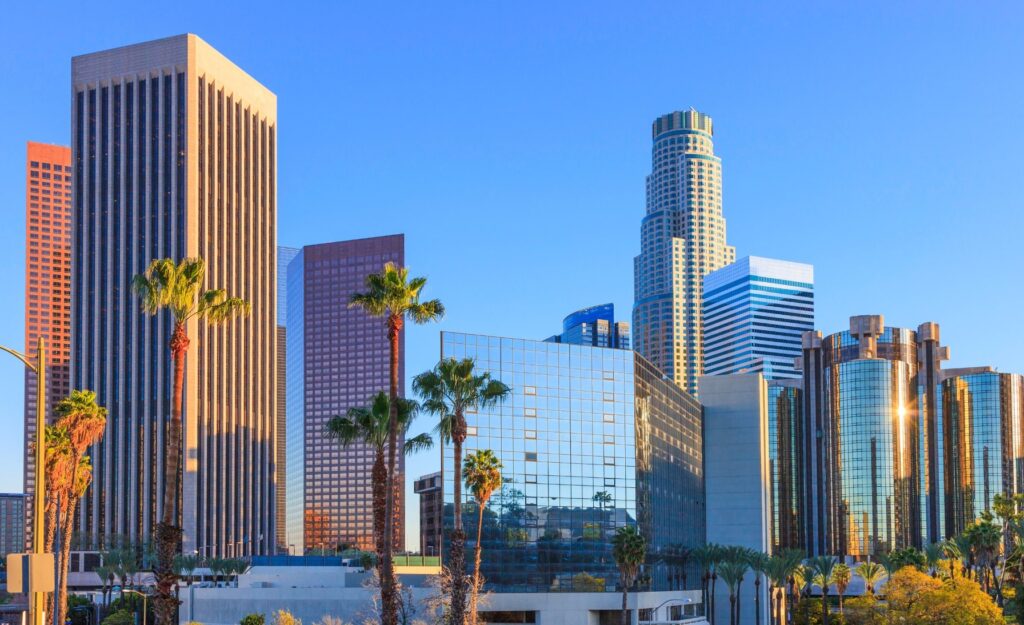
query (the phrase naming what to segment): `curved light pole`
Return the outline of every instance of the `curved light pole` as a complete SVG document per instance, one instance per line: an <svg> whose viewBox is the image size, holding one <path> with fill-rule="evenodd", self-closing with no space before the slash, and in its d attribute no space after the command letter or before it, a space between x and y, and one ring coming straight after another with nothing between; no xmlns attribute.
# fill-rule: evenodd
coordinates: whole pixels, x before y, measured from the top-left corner
<svg viewBox="0 0 1024 625"><path fill-rule="evenodd" d="M20 360L27 368L36 374L36 406L34 463L35 469L33 508L33 553L42 555L45 551L44 528L45 490L44 457L45 453L46 377L45 341L41 336L38 340L34 363L26 355L1 345L0 350L8 353ZM45 592L32 592L30 607L30 622L34 625L44 625Z"/></svg>

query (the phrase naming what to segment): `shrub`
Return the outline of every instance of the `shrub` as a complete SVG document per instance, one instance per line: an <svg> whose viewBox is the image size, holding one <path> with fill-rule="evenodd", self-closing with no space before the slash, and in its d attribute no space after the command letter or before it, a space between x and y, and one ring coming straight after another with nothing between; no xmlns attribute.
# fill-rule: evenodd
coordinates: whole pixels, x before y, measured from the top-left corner
<svg viewBox="0 0 1024 625"><path fill-rule="evenodd" d="M580 572L573 577L573 590L580 592L605 592L605 579L593 576L585 572Z"/></svg>
<svg viewBox="0 0 1024 625"><path fill-rule="evenodd" d="M302 621L294 616L289 611L281 609L272 614L271 619L272 625L302 625Z"/></svg>
<svg viewBox="0 0 1024 625"><path fill-rule="evenodd" d="M102 621L102 625L134 625L135 616L133 612L122 608L111 613Z"/></svg>
<svg viewBox="0 0 1024 625"><path fill-rule="evenodd" d="M265 621L265 618L263 614L258 614L255 613L244 616L240 621L240 625L264 625Z"/></svg>

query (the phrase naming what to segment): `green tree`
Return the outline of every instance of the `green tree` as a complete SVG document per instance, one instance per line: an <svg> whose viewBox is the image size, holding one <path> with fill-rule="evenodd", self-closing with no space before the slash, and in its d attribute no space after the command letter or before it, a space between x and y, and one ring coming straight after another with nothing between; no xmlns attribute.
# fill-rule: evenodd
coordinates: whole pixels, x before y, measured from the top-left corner
<svg viewBox="0 0 1024 625"><path fill-rule="evenodd" d="M843 605L844 595L848 587L851 580L851 570L849 566L844 563L839 563L834 566L832 576L832 580L835 585L839 599L839 611L841 616L843 613Z"/></svg>
<svg viewBox="0 0 1024 625"><path fill-rule="evenodd" d="M754 576L755 596L755 621L756 625L761 625L761 597L760 593L761 579L762 575L765 574L769 561L769 556L762 552L751 550L748 555L747 560L750 569Z"/></svg>
<svg viewBox="0 0 1024 625"><path fill-rule="evenodd" d="M769 597L772 603L771 618L776 625L787 622L785 605L786 587L794 574L801 566L804 553L799 550L788 549L770 557L765 567L764 572L769 581Z"/></svg>
<svg viewBox="0 0 1024 625"><path fill-rule="evenodd" d="M251 304L239 298L229 297L223 289L205 289L206 264L202 258L184 258L177 264L170 258L153 260L145 272L134 277L133 289L141 301L141 307L146 314L155 315L166 309L172 314L174 324L169 343L173 368L172 411L164 444L164 489L161 521L156 525L154 539L157 551L156 586L153 602L158 625L174 625L178 601L174 593L177 577L173 557L178 553L181 529L177 524L176 510L181 487L179 469L182 442L183 394L186 353L190 343L187 324L204 320L211 325L220 324L241 315L249 315Z"/></svg>
<svg viewBox="0 0 1024 625"><path fill-rule="evenodd" d="M180 555L175 557L175 567L181 577L185 579L187 586L191 586L193 582L194 573L199 564L199 559L195 556L190 556Z"/></svg>
<svg viewBox="0 0 1024 625"><path fill-rule="evenodd" d="M265 625L265 616L261 613L253 613L245 616L240 620L240 625Z"/></svg>
<svg viewBox="0 0 1024 625"><path fill-rule="evenodd" d="M413 389L423 400L422 406L424 410L437 416L439 420L437 430L444 442L453 444L453 480L454 525L449 546L449 557L446 566L451 582L450 613L452 617L452 625L464 625L466 618L465 554L464 549L465 535L462 516L462 448L468 434L468 428L465 418L466 411L476 411L497 405L510 395L510 389L500 381L492 378L488 372L476 373L473 359L461 359L447 358L439 362L434 368L415 377L413 381Z"/></svg>
<svg viewBox="0 0 1024 625"><path fill-rule="evenodd" d="M366 291L353 294L349 306L362 308L370 316L383 318L390 345L390 382L389 387L390 413L388 433L388 472L385 493L385 522L382 559L379 566L383 625L397 625L400 599L393 565L395 500L397 480L397 452L399 433L398 411L399 407L399 359L401 333L407 318L418 324L439 320L444 314L444 307L439 300L420 301L422 291L426 284L426 279L422 277L409 278L408 269L389 262L384 265L381 273L369 274L365 279ZM463 625L463 615L452 625Z"/></svg>
<svg viewBox="0 0 1024 625"><path fill-rule="evenodd" d="M812 585L817 585L821 588L822 594L822 621L823 625L828 625L828 603L829 587L833 582L833 578L836 561L830 556L818 556L809 560L808 564L811 570L812 576Z"/></svg>
<svg viewBox="0 0 1024 625"><path fill-rule="evenodd" d="M485 449L469 455L465 459L463 467L463 478L466 486L476 501L478 509L478 523L474 557L474 565L471 589L469 620L471 625L476 625L478 597L481 583L480 573L481 563L483 528L484 513L488 502L495 491L501 488L502 482L502 463L491 450Z"/></svg>
<svg viewBox="0 0 1024 625"><path fill-rule="evenodd" d="M622 598L621 625L629 625L628 594L637 579L640 568L646 558L647 548L646 539L635 526L623 526L618 529L612 539L612 554L620 573L620 584L622 588Z"/></svg>
<svg viewBox="0 0 1024 625"><path fill-rule="evenodd" d="M955 565L962 560L963 556L960 547L956 541L948 538L940 543L942 549L943 557L948 560L949 571L949 575L952 585L956 585Z"/></svg>
<svg viewBox="0 0 1024 625"><path fill-rule="evenodd" d="M713 543L709 543L693 551L693 557L702 570L702 600L707 609L712 625L715 623L715 589L718 576L717 572L718 566L725 557L725 547Z"/></svg>
<svg viewBox="0 0 1024 625"><path fill-rule="evenodd" d="M978 576L985 591L995 590L998 604L1002 606L1002 594L997 575L998 558L1002 544L1002 533L1000 529L995 523L993 514L985 510L982 515L965 529L964 534L970 545L979 569Z"/></svg>
<svg viewBox="0 0 1024 625"><path fill-rule="evenodd" d="M874 596L877 584L881 581L885 574L885 570L880 564L872 562L864 562L855 569L855 574L863 579L868 594Z"/></svg>
<svg viewBox="0 0 1024 625"><path fill-rule="evenodd" d="M740 586L749 567L746 558L737 557L733 554L728 554L725 560L718 564L718 574L726 585L728 589L730 606L729 617L730 625L738 625L740 618L738 596Z"/></svg>
<svg viewBox="0 0 1024 625"><path fill-rule="evenodd" d="M344 447L358 443L364 444L374 452L374 462L371 473L371 483L373 503L373 523L377 560L383 561L386 506L386 495L388 470L385 459L385 450L389 441L391 412L389 394L381 392L372 398L369 406L349 408L346 416L333 416L326 425L326 435ZM397 415L399 432L402 437L406 436L418 409L417 402L399 397ZM405 439L403 450L404 455L431 448L434 443L427 433Z"/></svg>

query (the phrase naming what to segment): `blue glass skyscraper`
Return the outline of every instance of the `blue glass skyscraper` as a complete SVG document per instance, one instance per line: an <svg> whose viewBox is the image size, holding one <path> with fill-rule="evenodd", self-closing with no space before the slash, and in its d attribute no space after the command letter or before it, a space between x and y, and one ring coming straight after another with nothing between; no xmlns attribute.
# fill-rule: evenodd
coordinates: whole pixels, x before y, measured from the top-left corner
<svg viewBox="0 0 1024 625"><path fill-rule="evenodd" d="M487 372L511 387L511 394L501 405L466 414L469 436L465 445L466 453L490 448L503 463L504 487L491 498L484 520L482 573L488 590L500 593L564 591L615 592L619 574L611 550L611 538L618 527L638 525L653 553L672 544L694 548L705 542L705 517L701 408L696 400L662 375L652 364L630 350L442 332L442 358L474 358L478 372ZM649 579L637 590L672 590L684 585L700 587L695 567L685 577L662 563L648 567ZM447 445L443 450L442 466L446 532L453 528L453 450ZM476 527L476 509L465 490L465 527Z"/></svg>
<svg viewBox="0 0 1024 625"><path fill-rule="evenodd" d="M563 321L563 333L547 338L547 342L567 343L624 349L630 349L629 326L626 322L615 322L613 303L608 303L578 310L565 317Z"/></svg>
<svg viewBox="0 0 1024 625"><path fill-rule="evenodd" d="M704 326L704 371L706 375L722 375L760 372L768 379L800 378L800 373L794 366L795 359L801 355L801 338L803 333L814 329L813 267L807 264L750 256L708 274L704 279L703 320Z"/></svg>

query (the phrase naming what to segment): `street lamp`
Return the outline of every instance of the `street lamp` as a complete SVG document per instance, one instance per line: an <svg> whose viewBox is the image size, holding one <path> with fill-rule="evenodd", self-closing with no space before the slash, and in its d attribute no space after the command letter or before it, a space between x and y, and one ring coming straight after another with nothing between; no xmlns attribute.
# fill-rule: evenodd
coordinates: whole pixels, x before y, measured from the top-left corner
<svg viewBox="0 0 1024 625"><path fill-rule="evenodd" d="M34 363L27 356L7 347L0 346L0 350L9 353L19 360L30 370L36 373L36 409L34 462L35 472L33 506L33 553L39 555L45 554L44 529L45 490L44 458L45 452L46 378L45 340L39 336ZM30 620L33 625L44 625L45 593L36 591L32 593L30 607Z"/></svg>
<svg viewBox="0 0 1024 625"><path fill-rule="evenodd" d="M142 625L146 625L147 615L147 601L148 595L140 591L132 589L122 589L122 594L126 593L135 594L139 595L143 597L143 612Z"/></svg>

